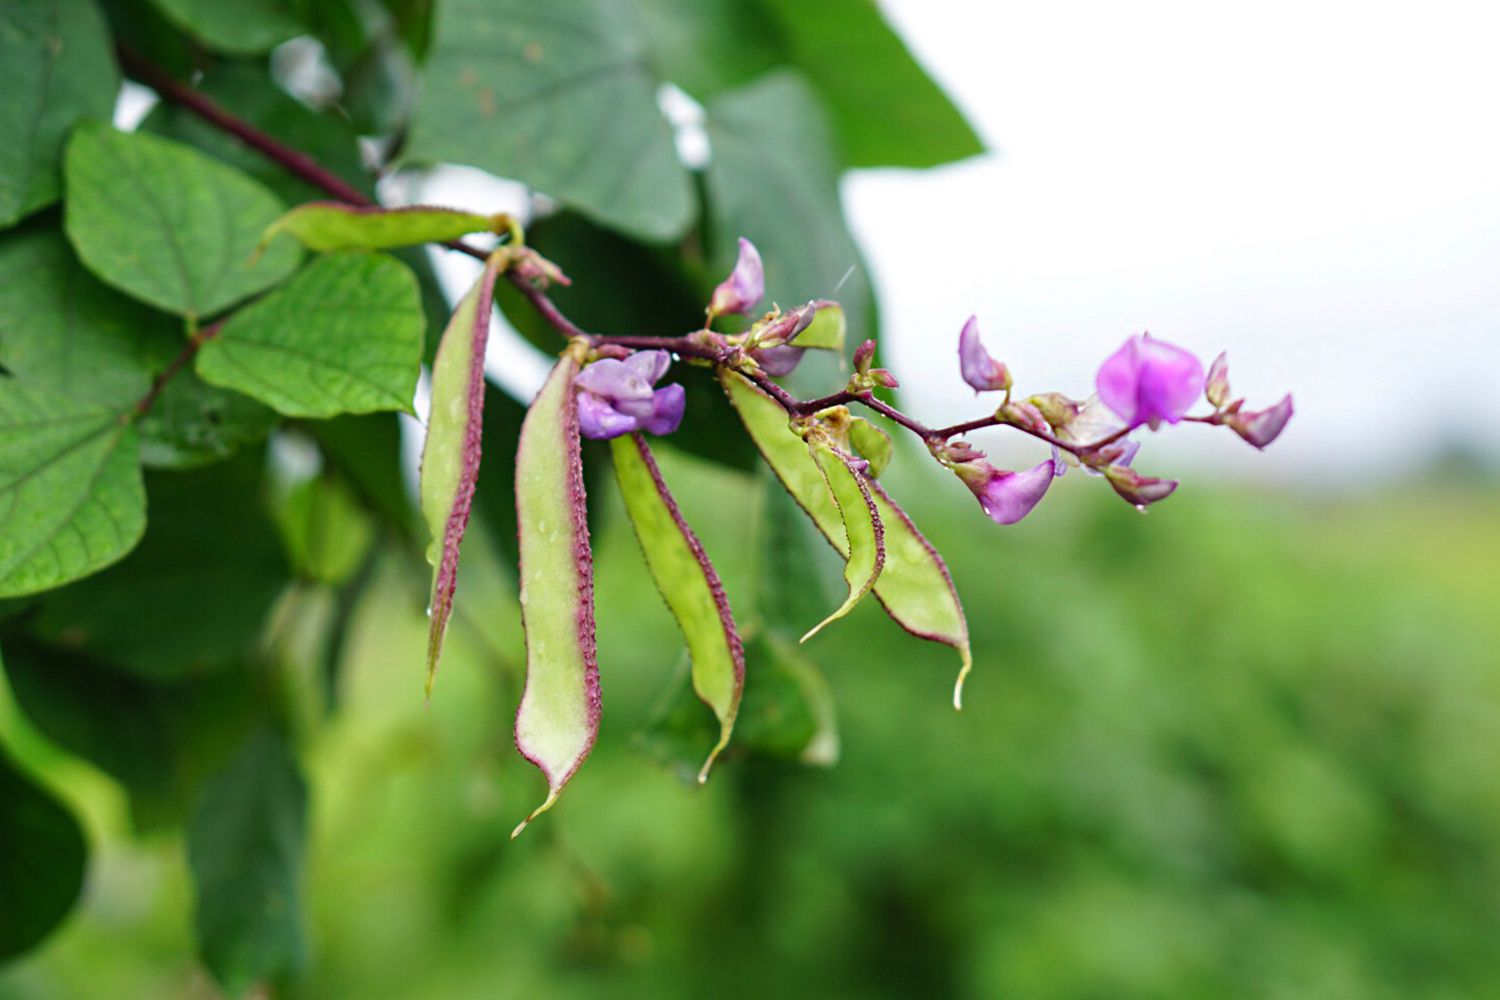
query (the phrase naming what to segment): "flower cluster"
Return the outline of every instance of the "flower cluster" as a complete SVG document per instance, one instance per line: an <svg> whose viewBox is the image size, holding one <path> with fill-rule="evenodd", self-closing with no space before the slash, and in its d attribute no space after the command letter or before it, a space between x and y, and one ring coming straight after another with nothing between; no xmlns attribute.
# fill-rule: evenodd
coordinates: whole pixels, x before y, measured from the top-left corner
<svg viewBox="0 0 1500 1000"><path fill-rule="evenodd" d="M970 317L960 333L958 352L962 377L976 392L1005 391L1005 399L995 413L995 422L1012 425L1053 443L1053 457L1025 471L999 470L983 460L985 456L961 440L929 441L935 456L952 470L975 495L985 513L999 524L1013 524L1025 517L1043 499L1053 479L1064 474L1068 466L1061 452L1091 475L1102 476L1120 496L1140 509L1174 492L1178 482L1144 475L1130 467L1141 444L1127 436L1144 425L1152 430L1185 420L1226 425L1257 448L1264 448L1280 434L1294 412L1290 394L1266 410L1245 411L1243 399L1230 402L1227 359L1222 353L1205 373L1201 362L1189 351L1142 334L1131 337L1100 366L1095 381L1096 394L1081 402L1054 391L1020 400L1011 399L1012 377L1007 366L993 359L980 341L976 318ZM1203 417L1190 417L1187 412L1202 397L1215 409Z"/></svg>
<svg viewBox="0 0 1500 1000"><path fill-rule="evenodd" d="M623 358L603 357L588 365L574 378L580 430L584 437L602 440L641 430L657 435L671 434L680 426L685 406L685 391L679 383L656 389L655 384L666 372L671 363L671 355L664 350L637 351Z"/></svg>

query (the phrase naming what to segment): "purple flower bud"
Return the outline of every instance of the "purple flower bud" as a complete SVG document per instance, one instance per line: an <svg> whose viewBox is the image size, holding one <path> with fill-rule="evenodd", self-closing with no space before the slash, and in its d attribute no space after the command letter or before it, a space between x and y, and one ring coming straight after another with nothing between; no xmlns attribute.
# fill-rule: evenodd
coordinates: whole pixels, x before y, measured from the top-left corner
<svg viewBox="0 0 1500 1000"><path fill-rule="evenodd" d="M869 371L869 376L872 382L883 387L893 389L899 387L899 383L895 376L889 371L883 368L874 368Z"/></svg>
<svg viewBox="0 0 1500 1000"><path fill-rule="evenodd" d="M655 391L652 385L663 376L671 364L671 357L666 351L639 351L624 359L602 358L590 364L574 377L581 433L590 439L608 439L643 428L657 434L672 433L682 420L685 395L681 385L671 385Z"/></svg>
<svg viewBox="0 0 1500 1000"><path fill-rule="evenodd" d="M954 440L941 445L938 454L939 460L951 463L963 463L972 462L985 457L985 453L974 448L965 440Z"/></svg>
<svg viewBox="0 0 1500 1000"><path fill-rule="evenodd" d="M994 361L980 341L976 317L971 315L962 329L959 342L959 355L962 378L977 392L999 390L1008 390L1012 384L1011 376L1005 364Z"/></svg>
<svg viewBox="0 0 1500 1000"><path fill-rule="evenodd" d="M782 345L791 341L811 324L818 311L818 303L810 302L787 312L768 323L752 336L752 343L762 345L762 349Z"/></svg>
<svg viewBox="0 0 1500 1000"><path fill-rule="evenodd" d="M1278 437L1294 413L1292 397L1290 393L1273 406L1261 411L1235 413L1226 421L1239 436L1259 449L1264 449Z"/></svg>
<svg viewBox="0 0 1500 1000"><path fill-rule="evenodd" d="M606 440L637 430L638 424L636 418L618 412L605 400L586 391L576 392L580 432L586 438L597 440Z"/></svg>
<svg viewBox="0 0 1500 1000"><path fill-rule="evenodd" d="M762 260L755 246L742 236L738 242L739 248L737 262L731 274L714 289L708 310L711 316L745 313L754 307L764 295L764 278Z"/></svg>
<svg viewBox="0 0 1500 1000"><path fill-rule="evenodd" d="M1229 400L1230 394L1230 387L1228 379L1227 353L1221 352L1212 363L1209 369L1205 389L1205 395L1209 403L1217 409L1223 408Z"/></svg>
<svg viewBox="0 0 1500 1000"><path fill-rule="evenodd" d="M1050 426L1038 408L1030 402L1014 400L1001 407L997 414L999 418L1011 424L1043 433L1050 432Z"/></svg>
<svg viewBox="0 0 1500 1000"><path fill-rule="evenodd" d="M1128 502L1140 508L1163 499L1172 493L1179 485L1177 481L1144 476L1134 470L1122 465L1111 465L1102 471L1114 491Z"/></svg>
<svg viewBox="0 0 1500 1000"><path fill-rule="evenodd" d="M862 375L868 373L876 350L876 344L874 340L866 339L855 351L853 357L853 365L856 372Z"/></svg>
<svg viewBox="0 0 1500 1000"><path fill-rule="evenodd" d="M1077 419L1083 408L1081 404L1060 393L1050 392L1029 397L1027 401L1038 410L1048 425L1055 431L1068 427Z"/></svg>
<svg viewBox="0 0 1500 1000"><path fill-rule="evenodd" d="M653 399L654 406L651 415L641 421L641 428L654 435L661 436L673 433L678 429L683 418L685 407L685 391L682 385L673 383L655 391Z"/></svg>
<svg viewBox="0 0 1500 1000"><path fill-rule="evenodd" d="M954 471L975 495L985 513L998 524L1007 525L1020 521L1037 505L1045 494L1055 474L1054 460L1049 458L1031 469L1019 472L998 470L983 461L974 461L954 466Z"/></svg>
<svg viewBox="0 0 1500 1000"><path fill-rule="evenodd" d="M1154 429L1163 421L1176 424L1204 391L1205 376L1201 364L1196 357L1184 349L1153 339L1147 333L1129 338L1124 345L1101 366L1096 378L1098 394L1105 404L1131 428L1147 423Z"/></svg>
<svg viewBox="0 0 1500 1000"><path fill-rule="evenodd" d="M750 355L757 363L765 374L772 377L782 377L788 375L797 367L805 353L805 349L783 344L779 346L749 351Z"/></svg>

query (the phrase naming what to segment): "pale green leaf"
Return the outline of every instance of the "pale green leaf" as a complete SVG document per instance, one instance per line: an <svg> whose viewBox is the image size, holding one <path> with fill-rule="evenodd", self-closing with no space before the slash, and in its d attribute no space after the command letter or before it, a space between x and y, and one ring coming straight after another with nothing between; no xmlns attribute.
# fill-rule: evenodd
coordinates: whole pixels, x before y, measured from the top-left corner
<svg viewBox="0 0 1500 1000"><path fill-rule="evenodd" d="M627 510L651 576L684 635L692 664L692 685L701 700L713 710L720 727L717 741L699 771L699 782L705 781L713 762L730 740L744 685L744 654L721 580L698 539L682 515L643 436L637 433L618 437L611 441L615 472Z"/></svg>
<svg viewBox="0 0 1500 1000"><path fill-rule="evenodd" d="M516 465L516 494L520 548L520 596L527 654L526 682L514 726L518 751L542 771L549 788L546 800L515 829L513 836L552 804L592 749L598 732L600 712L598 669L594 630L592 557L587 529L577 413L572 382L578 364L570 353L557 363L528 412L521 430Z"/></svg>
<svg viewBox="0 0 1500 1000"><path fill-rule="evenodd" d="M62 190L59 178L63 142L74 123L83 117L107 117L112 111L120 83L105 24L92 0L6 0L0 7L0 226L6 226L56 200Z"/></svg>
<svg viewBox="0 0 1500 1000"><path fill-rule="evenodd" d="M657 83L648 66L644 34L631 4L612 0L557 0L544 6L525 0L450 0L438 10L435 46L427 61L407 155L414 160L466 163L523 182L605 224L646 239L665 240L678 236L692 220L694 209L689 175L677 157L672 132L656 104Z"/></svg>
<svg viewBox="0 0 1500 1000"><path fill-rule="evenodd" d="M296 268L301 251L286 240L255 256L260 234L284 212L279 200L252 178L185 145L147 134L118 132L105 125L90 122L78 127L64 157L67 192L65 223L68 236L86 267L107 283L149 304L181 315L206 317L282 280Z"/></svg>
<svg viewBox="0 0 1500 1000"><path fill-rule="evenodd" d="M894 445L888 433L865 418L859 417L852 417L849 423L848 432L851 445L858 455L869 463L869 475L873 478L879 477L889 465L894 453Z"/></svg>
<svg viewBox="0 0 1500 1000"><path fill-rule="evenodd" d="M39 592L91 573L118 560L138 542L145 527L145 495L140 474L136 433L121 410L94 401L27 386L14 377L0 377L0 597Z"/></svg>
<svg viewBox="0 0 1500 1000"><path fill-rule="evenodd" d="M206 381L250 395L288 416L326 418L339 414L411 409L421 362L425 324L416 279L406 267L387 254L343 253L319 257L282 287L235 312L197 354L196 369Z"/></svg>
<svg viewBox="0 0 1500 1000"><path fill-rule="evenodd" d="M354 206L336 202L319 201L295 207L268 228L262 239L263 246L282 232L293 236L309 249L322 252L339 250L384 249L453 240L471 233L507 232L510 220L506 215L486 215L430 206L413 206L388 209L375 206Z"/></svg>

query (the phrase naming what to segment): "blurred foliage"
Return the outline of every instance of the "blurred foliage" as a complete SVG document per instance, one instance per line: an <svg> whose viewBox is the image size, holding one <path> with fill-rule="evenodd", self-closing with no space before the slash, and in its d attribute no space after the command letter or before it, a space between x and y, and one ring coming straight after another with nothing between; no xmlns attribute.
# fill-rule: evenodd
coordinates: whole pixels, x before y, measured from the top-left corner
<svg viewBox="0 0 1500 1000"><path fill-rule="evenodd" d="M340 676L342 710L309 746L311 943L306 978L277 995L292 997L1022 996L1471 997L1500 990L1496 883L1500 877L1499 680L1496 671L1500 493L1457 489L1328 501L1191 487L1143 518L1069 476L1049 505L1016 529L994 530L959 490L909 474L889 484L948 553L969 610L979 660L962 715L949 707L949 651L913 642L867 605L808 645L834 688L843 756L832 771L733 754L701 790L646 762L635 749L677 667L678 636L642 574L628 524L614 516L597 544L606 713L600 747L549 821L509 843L509 826L538 797L540 781L509 747L521 643L502 575L471 568L432 705L420 703L421 600L400 568L387 563L358 610ZM131 836L118 786L60 753L6 701L0 720L25 762L82 813L98 854L80 913L41 952L0 974L0 997L30 999L106 995L200 997L207 987L188 957L188 887L176 835ZM721 570L736 610L754 606L755 557L743 544L744 513L759 494L754 480L661 449L664 472Z"/></svg>

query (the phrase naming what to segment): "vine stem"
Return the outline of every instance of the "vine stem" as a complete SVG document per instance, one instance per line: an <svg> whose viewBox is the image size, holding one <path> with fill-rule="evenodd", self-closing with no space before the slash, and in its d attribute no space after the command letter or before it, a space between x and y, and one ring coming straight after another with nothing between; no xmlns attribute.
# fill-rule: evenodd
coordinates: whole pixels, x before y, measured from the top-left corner
<svg viewBox="0 0 1500 1000"><path fill-rule="evenodd" d="M615 336L586 332L563 313L541 287L512 269L504 274L540 317L566 339L584 341L593 346L613 345L630 349L663 350L735 370L769 395L792 417L806 417L833 406L857 403L907 429L932 446L969 431L996 426L1008 426L1078 456L1123 437L1126 430L1085 446L1066 442L1046 432L1004 420L998 414L940 428L929 427L875 397L872 391L850 389L812 400L799 400L760 371L740 365L737 349L720 346L703 337ZM359 206L376 205L370 197L319 164L311 155L290 147L223 108L207 96L176 79L124 44L117 46L120 63L127 73L156 92L163 100L181 107L215 128L232 135L285 170L340 201ZM191 360L203 341L217 332L218 324L203 329L163 371L136 408L142 414L155 402L166 382ZM490 254L459 240L443 243L448 248L483 261Z"/></svg>

